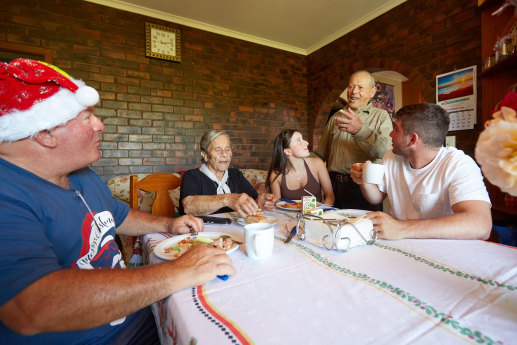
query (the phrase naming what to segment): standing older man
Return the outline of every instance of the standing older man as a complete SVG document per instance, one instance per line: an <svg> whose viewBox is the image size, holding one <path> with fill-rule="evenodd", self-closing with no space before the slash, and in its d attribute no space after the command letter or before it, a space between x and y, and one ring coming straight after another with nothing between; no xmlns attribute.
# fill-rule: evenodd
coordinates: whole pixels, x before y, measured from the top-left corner
<svg viewBox="0 0 517 345"><path fill-rule="evenodd" d="M386 153L383 159L385 170L384 180L378 185L362 183L362 163L355 163L351 170L351 176L360 187L367 200L373 203L381 202L387 195L391 203L391 216L383 212L371 212L365 216L371 220L380 237L385 239L420 238L479 239L488 239L492 224L489 197L479 168L471 157L452 147L443 147L449 124L449 117L446 111L436 104L421 103L403 107L395 115L394 129L390 134L393 140L393 150Z"/></svg>
<svg viewBox="0 0 517 345"><path fill-rule="evenodd" d="M155 324L149 305L183 288L200 285L220 275L236 273L223 249L202 245L173 262L126 270L119 250L114 240L115 234L138 235L155 232L188 233L190 229L201 231L204 223L198 218L187 216L174 219L158 217L133 209L113 199L110 190L87 166L99 158L100 134L104 129L103 123L94 115L92 106L100 99L97 91L53 66L27 59L18 59L8 64L0 63L0 291L0 338L3 344L156 344L158 340Z"/></svg>
<svg viewBox="0 0 517 345"><path fill-rule="evenodd" d="M372 75L366 71L357 71L350 77L347 91L348 103L345 108L335 113L327 124L320 142L318 149L313 152L326 161L335 197L334 207L343 209L348 208L374 210L381 210L383 205L372 205L364 199L359 188L350 177L350 170L353 163L369 160L377 163L391 147L391 141L389 134L392 129L392 122L388 113L384 110L373 107L370 101L376 92L375 81Z"/></svg>

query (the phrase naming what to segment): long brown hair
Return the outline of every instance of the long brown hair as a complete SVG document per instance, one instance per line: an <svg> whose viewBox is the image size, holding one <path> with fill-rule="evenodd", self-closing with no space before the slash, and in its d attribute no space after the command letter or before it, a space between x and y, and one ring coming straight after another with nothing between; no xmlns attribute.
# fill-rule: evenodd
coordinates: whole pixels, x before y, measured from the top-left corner
<svg viewBox="0 0 517 345"><path fill-rule="evenodd" d="M291 164L288 158L284 153L284 149L289 148L293 134L299 131L292 129L285 129L279 134L275 138L271 161L266 180L265 184L267 192L271 192L270 185L271 187L271 183L270 179L273 172L277 174L277 178L282 174L287 174L291 168Z"/></svg>

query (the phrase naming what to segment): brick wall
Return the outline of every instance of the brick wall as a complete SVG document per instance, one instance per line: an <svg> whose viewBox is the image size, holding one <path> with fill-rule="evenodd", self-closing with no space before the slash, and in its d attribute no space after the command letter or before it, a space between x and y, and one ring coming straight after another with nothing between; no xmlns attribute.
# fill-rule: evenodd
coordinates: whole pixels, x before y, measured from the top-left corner
<svg viewBox="0 0 517 345"><path fill-rule="evenodd" d="M435 76L441 74L477 64L480 73L481 49L480 13L477 7L477 2L472 0L442 1L420 0L409 0L381 16L309 55L307 67L308 81L308 111L311 115L309 127L315 148L317 147L330 109L334 101L345 88L350 74L359 69L366 69L370 71L391 70L398 72L409 78L420 89L427 102L435 103ZM482 127L480 109L478 108L478 122L474 130L449 132L456 136L457 146L468 154L473 155L475 143ZM478 86L478 105L481 100Z"/></svg>
<svg viewBox="0 0 517 345"><path fill-rule="evenodd" d="M47 49L51 52L52 62L100 91L102 100L95 112L107 125L102 140L102 158L93 164L95 171L105 179L114 175L145 172L167 172L193 168L199 165L198 141L204 132L211 129L224 129L229 131L235 147L232 166L267 169L274 136L284 128L298 128L313 144L317 145L331 105L345 87L349 75L357 69L394 70L408 77L422 90L426 101L435 102L434 87L436 75L476 64L481 61L480 31L480 15L475 1L467 0L440 2L425 0L409 0L376 19L320 49L307 57L172 23L77 0L5 0L0 3L0 41ZM145 58L145 21L182 30L182 63ZM479 122L474 131L451 132L457 137L457 146L471 155L481 126Z"/></svg>
<svg viewBox="0 0 517 345"><path fill-rule="evenodd" d="M96 113L107 126L102 138L102 158L93 164L94 170L105 179L114 175L145 172L168 172L192 168L199 165L199 140L204 132L211 129L229 130L235 148L232 166L237 167L268 169L274 136L285 127L299 128L306 136L308 132L306 57L264 46L78 0L4 0L0 5L0 41L50 49L52 54L52 63L97 89L101 95L100 105L96 107ZM182 63L146 58L145 53L145 21L181 30L182 46Z"/></svg>

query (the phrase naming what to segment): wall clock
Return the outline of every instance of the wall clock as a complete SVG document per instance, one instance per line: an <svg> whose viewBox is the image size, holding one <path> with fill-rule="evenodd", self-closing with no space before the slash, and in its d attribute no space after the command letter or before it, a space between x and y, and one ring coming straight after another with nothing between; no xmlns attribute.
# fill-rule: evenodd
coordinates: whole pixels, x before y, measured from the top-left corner
<svg viewBox="0 0 517 345"><path fill-rule="evenodd" d="M181 62L181 54L180 31L175 29L149 23L146 23L146 56L174 61Z"/></svg>

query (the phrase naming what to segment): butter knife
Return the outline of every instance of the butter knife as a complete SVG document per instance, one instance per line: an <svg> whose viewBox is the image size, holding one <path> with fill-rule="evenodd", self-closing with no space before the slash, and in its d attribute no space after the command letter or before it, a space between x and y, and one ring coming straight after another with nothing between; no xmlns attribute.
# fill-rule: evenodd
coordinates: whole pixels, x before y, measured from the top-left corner
<svg viewBox="0 0 517 345"><path fill-rule="evenodd" d="M297 233L296 224L291 230L289 234L285 240L284 242L285 244L289 243L296 234Z"/></svg>

